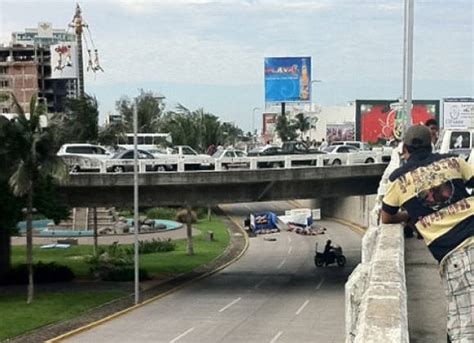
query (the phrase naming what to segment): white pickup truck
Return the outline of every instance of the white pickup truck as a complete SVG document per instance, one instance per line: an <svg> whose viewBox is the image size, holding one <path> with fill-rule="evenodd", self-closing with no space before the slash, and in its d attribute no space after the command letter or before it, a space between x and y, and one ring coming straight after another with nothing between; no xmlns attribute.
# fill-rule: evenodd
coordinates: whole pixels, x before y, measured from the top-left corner
<svg viewBox="0 0 474 343"><path fill-rule="evenodd" d="M193 148L187 145L178 145L168 150L168 154L173 157L176 156L177 158L176 170L179 170L181 165L183 166L184 170L189 170L212 169L213 167L214 161L212 157L208 155L204 154L200 154L196 152Z"/></svg>

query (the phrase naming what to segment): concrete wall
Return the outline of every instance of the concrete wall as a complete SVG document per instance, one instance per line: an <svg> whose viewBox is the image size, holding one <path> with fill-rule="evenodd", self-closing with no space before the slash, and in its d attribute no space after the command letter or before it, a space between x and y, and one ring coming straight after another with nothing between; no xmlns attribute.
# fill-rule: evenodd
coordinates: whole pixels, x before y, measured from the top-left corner
<svg viewBox="0 0 474 343"><path fill-rule="evenodd" d="M407 298L406 291L403 231L401 225L379 225L377 221L378 207L377 200L380 196L373 195L369 196L353 196L342 199L331 198L320 200L323 217L332 217L344 220L368 229L362 240L362 260L350 276L346 285L346 313L345 317L346 329L346 343L359 342L409 342L407 311Z"/></svg>
<svg viewBox="0 0 474 343"><path fill-rule="evenodd" d="M370 210L374 207L376 195L371 195L367 196L353 196L342 198L324 198L320 202L322 216L338 218L345 220L365 228L369 227L369 219Z"/></svg>

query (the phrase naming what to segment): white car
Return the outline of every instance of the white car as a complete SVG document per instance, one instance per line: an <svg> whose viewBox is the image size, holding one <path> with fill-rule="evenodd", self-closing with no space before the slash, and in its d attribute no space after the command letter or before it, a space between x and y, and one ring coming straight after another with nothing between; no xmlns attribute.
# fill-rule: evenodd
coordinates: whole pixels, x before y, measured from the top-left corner
<svg viewBox="0 0 474 343"><path fill-rule="evenodd" d="M212 156L216 164L219 163L221 164L221 168L225 170L230 169L240 169L244 168L246 169L250 168L250 161L245 152L241 150L232 148L226 149L220 149L215 152Z"/></svg>
<svg viewBox="0 0 474 343"><path fill-rule="evenodd" d="M210 169L214 161L211 156L205 154L201 154L197 153L194 149L189 146L185 145L179 145L172 147L168 154L178 156L179 159L183 161L185 165L185 169L190 169L194 170L198 169Z"/></svg>
<svg viewBox="0 0 474 343"><path fill-rule="evenodd" d="M87 143L73 143L62 145L57 155L61 157L69 167L70 172L87 171L97 171L100 167L100 161L109 159L113 157L113 153L101 146Z"/></svg>
<svg viewBox="0 0 474 343"><path fill-rule="evenodd" d="M336 165L347 164L349 158L351 158L351 164L364 163L374 163L376 160L376 153L372 151L362 151L355 147L351 145L331 145L323 149L326 153L330 154L332 158L331 165Z"/></svg>
<svg viewBox="0 0 474 343"><path fill-rule="evenodd" d="M330 143L332 144L330 145L348 145L353 146L357 148L362 151L367 151L372 150L372 149L368 143L359 141L335 141Z"/></svg>

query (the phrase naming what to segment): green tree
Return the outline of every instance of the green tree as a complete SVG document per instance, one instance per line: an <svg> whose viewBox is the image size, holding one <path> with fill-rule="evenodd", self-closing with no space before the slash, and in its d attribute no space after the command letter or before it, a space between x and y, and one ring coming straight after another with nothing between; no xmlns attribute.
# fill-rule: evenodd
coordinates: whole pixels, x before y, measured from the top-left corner
<svg viewBox="0 0 474 343"><path fill-rule="evenodd" d="M95 97L85 94L85 97L73 98L67 100L65 113L60 113L53 116L51 126L57 132L56 135L57 140L62 144L76 142L95 142L98 138L98 120L99 114L98 107L98 103Z"/></svg>
<svg viewBox="0 0 474 343"><path fill-rule="evenodd" d="M296 128L291 122L288 118L286 112L285 114L281 114L277 116L276 130L279 136L283 142L288 141L294 140L298 136L296 132Z"/></svg>
<svg viewBox="0 0 474 343"><path fill-rule="evenodd" d="M25 195L26 199L27 247L28 283L27 302L29 304L33 301L34 293L33 275L32 234L32 219L34 208L35 191L44 182L48 183L53 178L60 180L64 180L67 176L67 168L60 158L56 156L57 147L55 145L54 131L43 128L40 122L40 117L45 111L44 107L37 105L37 99L36 95L32 96L30 103L30 115L28 119L12 93L11 97L16 106L17 116L14 122L14 128L17 132L15 146L16 157L13 166L14 171L9 180L9 185L14 195L20 197Z"/></svg>
<svg viewBox="0 0 474 343"><path fill-rule="evenodd" d="M304 113L301 112L296 114L294 121L294 125L297 130L300 131L300 136L301 140L304 140L305 133L311 128L311 123L309 117L306 117Z"/></svg>
<svg viewBox="0 0 474 343"><path fill-rule="evenodd" d="M2 168L0 168L0 258L0 275L4 274L11 266L11 235L17 223L21 220L22 216L21 210L24 206L24 201L15 197L11 191L8 181L13 171L12 164L13 166L16 156L16 149L15 145L16 139L16 131L12 122L5 117L0 116L0 143L0 159L2 162Z"/></svg>
<svg viewBox="0 0 474 343"><path fill-rule="evenodd" d="M153 92L141 89L139 94L136 99L137 107L137 115L138 133L152 133L159 132L160 126L160 120L163 110L160 100L156 98ZM116 103L116 109L123 119L123 128L129 133L133 132L133 111L135 105L133 100L126 96L122 96Z"/></svg>
<svg viewBox="0 0 474 343"><path fill-rule="evenodd" d="M191 112L188 108L178 103L176 110L167 112L161 124L163 131L171 133L173 144L178 145L189 145L193 147L200 147L202 143L200 141L202 137L200 133L202 132L202 124L201 117L199 112Z"/></svg>

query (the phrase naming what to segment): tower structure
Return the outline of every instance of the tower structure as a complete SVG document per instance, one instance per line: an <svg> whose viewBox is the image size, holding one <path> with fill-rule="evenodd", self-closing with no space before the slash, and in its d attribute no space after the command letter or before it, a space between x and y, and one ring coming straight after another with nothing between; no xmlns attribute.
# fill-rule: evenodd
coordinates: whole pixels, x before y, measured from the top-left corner
<svg viewBox="0 0 474 343"><path fill-rule="evenodd" d="M83 56L82 37L83 29L87 25L83 23L83 19L81 13L81 7L77 3L75 13L72 22L68 25L74 29L76 37L77 50L78 58L78 83L79 97L84 97L84 75L83 60Z"/></svg>

